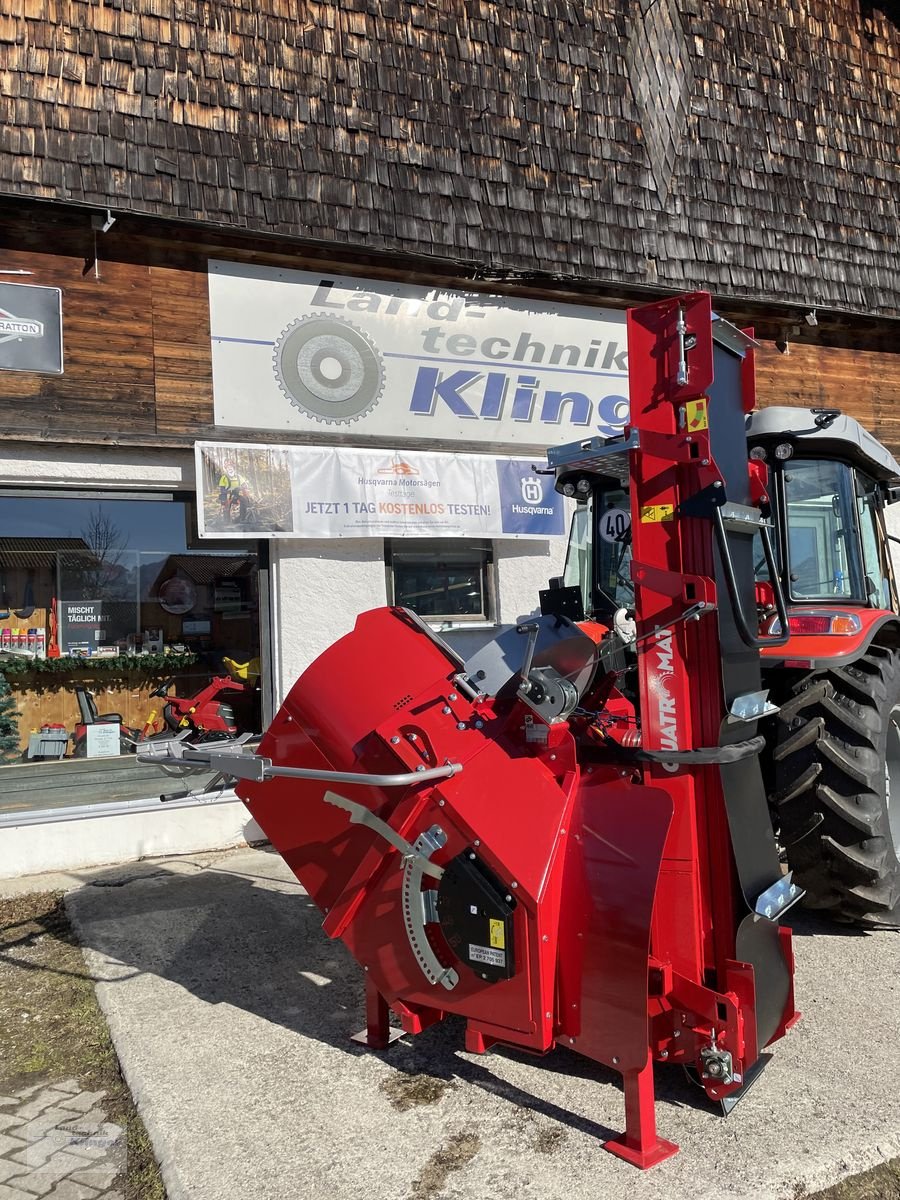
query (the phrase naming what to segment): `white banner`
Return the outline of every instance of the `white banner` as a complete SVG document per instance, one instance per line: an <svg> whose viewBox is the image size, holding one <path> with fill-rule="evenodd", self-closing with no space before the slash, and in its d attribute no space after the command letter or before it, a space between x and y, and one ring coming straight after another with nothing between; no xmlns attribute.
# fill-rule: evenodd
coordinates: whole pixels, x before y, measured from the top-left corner
<svg viewBox="0 0 900 1200"><path fill-rule="evenodd" d="M209 282L215 421L220 426L332 434L336 441L371 436L399 444L415 441L451 441L540 448L594 435L611 436L620 433L628 412L625 312L577 306L218 261L209 262Z"/></svg>
<svg viewBox="0 0 900 1200"><path fill-rule="evenodd" d="M531 459L475 454L453 454L356 450L332 447L278 447L228 443L196 443L199 534L201 538L274 537L334 538L349 537L444 537L543 538L565 534L564 501L555 491L553 475L537 475Z"/></svg>

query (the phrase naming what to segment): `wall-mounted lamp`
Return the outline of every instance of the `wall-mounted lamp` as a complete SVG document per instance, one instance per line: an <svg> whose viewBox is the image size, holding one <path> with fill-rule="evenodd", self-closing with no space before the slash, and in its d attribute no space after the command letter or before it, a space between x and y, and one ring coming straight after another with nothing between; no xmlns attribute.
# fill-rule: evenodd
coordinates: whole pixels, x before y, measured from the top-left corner
<svg viewBox="0 0 900 1200"><path fill-rule="evenodd" d="M807 324L812 327L817 326L817 315L815 310L811 310L805 314L805 320Z"/></svg>
<svg viewBox="0 0 900 1200"><path fill-rule="evenodd" d="M797 336L800 332L800 325L784 326L780 332L775 342L776 347L782 354L790 354L790 339Z"/></svg>
<svg viewBox="0 0 900 1200"><path fill-rule="evenodd" d="M107 209L105 215L98 213L92 215L91 220L92 227L96 232L107 233L116 222L116 217L112 215L111 210Z"/></svg>
<svg viewBox="0 0 900 1200"><path fill-rule="evenodd" d="M91 215L91 224L93 240L93 257L92 262L95 279L100 280L100 275L98 253L98 234L106 234L116 222L116 218L108 208L105 213L95 213ZM92 258L88 257L85 263L85 273L90 270Z"/></svg>

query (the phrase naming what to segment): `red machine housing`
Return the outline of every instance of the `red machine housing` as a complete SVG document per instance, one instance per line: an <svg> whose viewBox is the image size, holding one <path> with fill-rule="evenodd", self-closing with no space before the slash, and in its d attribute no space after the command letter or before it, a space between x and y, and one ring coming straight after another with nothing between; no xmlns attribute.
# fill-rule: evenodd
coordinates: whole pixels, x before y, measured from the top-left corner
<svg viewBox="0 0 900 1200"><path fill-rule="evenodd" d="M745 774L760 770L749 739L730 735L719 610L722 606L710 519L685 513L688 498L725 486L709 437L718 404L742 410L751 401L752 368L742 367L743 394L712 399L713 355L709 296L699 292L629 313L632 435L628 442L637 628L639 756L624 746L599 749L584 733L584 720L543 718L520 686L482 695L455 654L406 609L384 608L361 614L353 630L319 657L296 682L257 751L273 763L322 775L240 783L237 793L323 913L325 934L342 939L365 970L368 1045L381 1048L390 1041L389 1008L407 1034L417 1034L449 1013L466 1018L466 1048L480 1053L499 1041L543 1053L560 1043L623 1074L626 1132L605 1147L641 1167L652 1166L678 1149L655 1133L653 1060L692 1066L712 1099L732 1103L761 1062L760 1052L794 1021L790 931L757 909L781 880L776 858L758 857L751 874L736 844L735 811L753 805L755 793L728 808L726 763L732 751ZM354 774L389 776L399 772L430 777L399 787L351 779ZM765 798L749 817L747 839L765 846ZM590 695L622 707L599 671ZM329 785L330 771L352 775ZM759 493L748 472L742 484Z"/></svg>

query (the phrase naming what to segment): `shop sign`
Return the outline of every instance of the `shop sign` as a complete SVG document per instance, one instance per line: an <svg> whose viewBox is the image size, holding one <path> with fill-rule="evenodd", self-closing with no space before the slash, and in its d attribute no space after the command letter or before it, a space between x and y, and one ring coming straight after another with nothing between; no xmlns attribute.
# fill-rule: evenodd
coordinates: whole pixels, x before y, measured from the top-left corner
<svg viewBox="0 0 900 1200"><path fill-rule="evenodd" d="M328 434L336 441L373 437L397 441L456 441L514 447L541 447L596 435L611 436L620 433L628 415L625 312L352 277L210 261L209 276L215 420L219 426Z"/></svg>
<svg viewBox="0 0 900 1200"><path fill-rule="evenodd" d="M426 453L410 451L360 450L338 447L278 447L225 443L196 443L199 533L201 538L268 537L338 538L343 537L450 537L543 538L564 534L564 501L554 490L553 475L539 474L532 459L479 454Z"/></svg>
<svg viewBox="0 0 900 1200"><path fill-rule="evenodd" d="M0 370L62 374L63 368L61 290L56 288L0 282Z"/></svg>
<svg viewBox="0 0 900 1200"><path fill-rule="evenodd" d="M58 604L59 640L62 653L80 656L87 656L96 652L101 645L113 645L135 633L137 626L137 604L127 601L89 600L64 600Z"/></svg>

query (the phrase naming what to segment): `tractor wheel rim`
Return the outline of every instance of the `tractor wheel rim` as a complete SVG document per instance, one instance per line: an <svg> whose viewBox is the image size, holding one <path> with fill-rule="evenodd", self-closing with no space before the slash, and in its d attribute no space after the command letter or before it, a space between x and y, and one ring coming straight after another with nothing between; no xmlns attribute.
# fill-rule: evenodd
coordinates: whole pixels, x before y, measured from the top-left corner
<svg viewBox="0 0 900 1200"><path fill-rule="evenodd" d="M886 804L890 832L896 852L900 858L900 705L892 710L889 719L887 737L885 771L885 782Z"/></svg>

